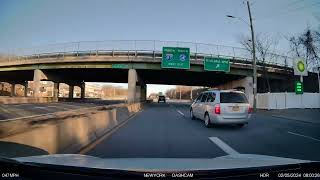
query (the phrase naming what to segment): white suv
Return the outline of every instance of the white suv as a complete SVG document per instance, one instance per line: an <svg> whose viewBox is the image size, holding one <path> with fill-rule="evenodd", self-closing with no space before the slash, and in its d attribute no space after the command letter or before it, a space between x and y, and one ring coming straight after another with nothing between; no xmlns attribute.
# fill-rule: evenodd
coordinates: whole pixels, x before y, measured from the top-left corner
<svg viewBox="0 0 320 180"><path fill-rule="evenodd" d="M251 114L253 110L246 97L244 93L240 91L232 90L212 90L210 91L206 91L201 93L195 100L192 104L190 108L190 117L193 119L198 118L204 120L206 127L210 127L213 124L235 124L241 127L245 124L247 124L250 118L251 118Z"/></svg>

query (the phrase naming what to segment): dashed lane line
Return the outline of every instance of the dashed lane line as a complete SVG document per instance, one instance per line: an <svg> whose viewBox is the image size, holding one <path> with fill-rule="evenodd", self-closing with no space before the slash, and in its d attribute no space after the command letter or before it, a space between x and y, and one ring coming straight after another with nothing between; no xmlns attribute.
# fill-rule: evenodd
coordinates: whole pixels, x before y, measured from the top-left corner
<svg viewBox="0 0 320 180"><path fill-rule="evenodd" d="M41 106L37 106L32 108L41 109L47 109L48 107Z"/></svg>
<svg viewBox="0 0 320 180"><path fill-rule="evenodd" d="M320 139L315 138L301 134L288 131L288 133L294 135L302 137L309 139L313 139L312 140L320 142Z"/></svg>
<svg viewBox="0 0 320 180"><path fill-rule="evenodd" d="M228 145L220 139L217 137L209 137L210 140L214 143L221 149L226 153L230 155L232 155L241 154L235 150Z"/></svg>
<svg viewBox="0 0 320 180"><path fill-rule="evenodd" d="M179 110L176 111L183 116L185 116L184 113L183 113Z"/></svg>

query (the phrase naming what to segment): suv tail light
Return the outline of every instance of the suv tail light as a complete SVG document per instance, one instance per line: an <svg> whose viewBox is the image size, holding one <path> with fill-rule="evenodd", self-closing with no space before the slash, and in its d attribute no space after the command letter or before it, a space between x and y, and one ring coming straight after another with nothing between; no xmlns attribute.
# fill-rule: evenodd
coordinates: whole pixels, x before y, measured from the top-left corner
<svg viewBox="0 0 320 180"><path fill-rule="evenodd" d="M250 104L249 106L248 112L249 114L253 113L253 108Z"/></svg>
<svg viewBox="0 0 320 180"><path fill-rule="evenodd" d="M221 114L221 109L220 104L216 104L214 108L214 113L217 114Z"/></svg>

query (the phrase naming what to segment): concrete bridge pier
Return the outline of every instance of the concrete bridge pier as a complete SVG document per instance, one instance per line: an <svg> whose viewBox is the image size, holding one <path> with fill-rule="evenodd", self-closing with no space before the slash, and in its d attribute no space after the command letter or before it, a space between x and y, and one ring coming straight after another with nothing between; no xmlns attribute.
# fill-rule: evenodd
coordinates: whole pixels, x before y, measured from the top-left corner
<svg viewBox="0 0 320 180"><path fill-rule="evenodd" d="M69 85L69 94L68 98L73 98L74 92L74 85Z"/></svg>
<svg viewBox="0 0 320 180"><path fill-rule="evenodd" d="M250 104L252 105L253 103L253 77L252 77L249 76L242 79L231 81L227 83L216 87L217 88L225 90L228 89L243 89Z"/></svg>
<svg viewBox="0 0 320 180"><path fill-rule="evenodd" d="M84 99L85 97L85 82L82 82L80 86L81 90L81 99Z"/></svg>
<svg viewBox="0 0 320 180"><path fill-rule="evenodd" d="M54 98L58 98L59 96L59 82L54 82L53 87L53 96Z"/></svg>
<svg viewBox="0 0 320 180"><path fill-rule="evenodd" d="M128 99L128 103L132 103L136 102L136 97L135 99L136 93L136 88L137 78L138 80L137 75L137 73L135 69L129 69L128 74L128 96L127 101Z"/></svg>
<svg viewBox="0 0 320 180"><path fill-rule="evenodd" d="M128 103L133 103L142 101L146 100L146 85L138 75L137 71L134 69L129 69L128 74Z"/></svg>
<svg viewBox="0 0 320 180"><path fill-rule="evenodd" d="M142 84L141 86L140 95L141 96L140 99L141 101L145 101L146 99L147 89L147 85L146 84Z"/></svg>
<svg viewBox="0 0 320 180"><path fill-rule="evenodd" d="M16 95L15 91L16 93L16 83L11 83L11 92L10 96L13 97L17 96Z"/></svg>
<svg viewBox="0 0 320 180"><path fill-rule="evenodd" d="M41 70L37 69L35 70L34 70L33 85L33 96L35 97L39 97L40 95L40 89L41 73L42 73Z"/></svg>
<svg viewBox="0 0 320 180"><path fill-rule="evenodd" d="M23 87L24 85L24 97L27 97L28 91L28 81L24 82Z"/></svg>
<svg viewBox="0 0 320 180"><path fill-rule="evenodd" d="M34 70L33 85L33 96L35 97L39 97L40 95L40 84L41 80L48 80L48 77L41 71L43 70L37 69Z"/></svg>

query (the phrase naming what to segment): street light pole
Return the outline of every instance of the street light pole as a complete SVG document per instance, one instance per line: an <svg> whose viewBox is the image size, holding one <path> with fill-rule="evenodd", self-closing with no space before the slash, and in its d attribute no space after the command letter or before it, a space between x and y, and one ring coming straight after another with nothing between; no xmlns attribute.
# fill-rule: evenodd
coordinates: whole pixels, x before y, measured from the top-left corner
<svg viewBox="0 0 320 180"><path fill-rule="evenodd" d="M319 76L320 70L320 66L318 65L319 66L315 68L316 72L317 72L318 82L318 89L320 95L320 74Z"/></svg>
<svg viewBox="0 0 320 180"><path fill-rule="evenodd" d="M251 11L249 1L247 1L248 13L249 13L250 25L252 40L252 46L253 62L253 108L256 113L256 104L257 88L257 71L256 62L255 47L255 43L254 32L252 20Z"/></svg>
<svg viewBox="0 0 320 180"><path fill-rule="evenodd" d="M250 26L251 34L252 47L253 63L252 61L253 69L253 108L256 113L256 106L257 88L257 69L256 62L255 45L255 41L253 25L252 19L250 6L249 1L247 1L247 5L249 16L250 24L246 22L246 21L239 17L236 17L231 15L227 15L227 17L232 18L236 18L240 20L249 26Z"/></svg>

